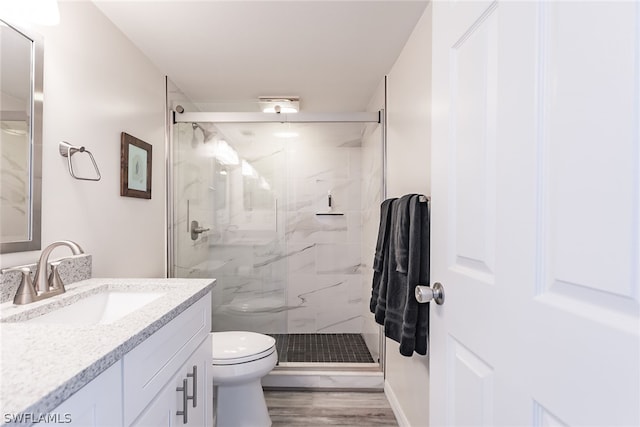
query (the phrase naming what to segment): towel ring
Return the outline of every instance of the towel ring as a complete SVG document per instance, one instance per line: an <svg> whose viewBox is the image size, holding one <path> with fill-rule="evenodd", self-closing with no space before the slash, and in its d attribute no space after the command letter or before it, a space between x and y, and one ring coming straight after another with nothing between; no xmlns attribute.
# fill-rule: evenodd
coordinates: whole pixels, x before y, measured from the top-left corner
<svg viewBox="0 0 640 427"><path fill-rule="evenodd" d="M74 146L64 140L59 143L59 153L64 157L68 158L68 167L70 175L74 178L79 180L96 181L100 181L101 177L98 167L93 156L91 152L87 150L84 146ZM81 177L76 175L73 169L73 166L71 161L71 157L78 152L83 153L87 153L90 158L97 176L94 178Z"/></svg>

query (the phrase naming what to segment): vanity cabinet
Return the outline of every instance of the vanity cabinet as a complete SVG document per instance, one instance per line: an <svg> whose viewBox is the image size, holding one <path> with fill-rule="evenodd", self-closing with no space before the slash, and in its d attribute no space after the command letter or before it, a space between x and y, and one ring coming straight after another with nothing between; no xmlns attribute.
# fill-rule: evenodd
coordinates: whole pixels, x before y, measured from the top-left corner
<svg viewBox="0 0 640 427"><path fill-rule="evenodd" d="M169 427L192 426L196 427L211 426L213 421L212 406L210 402L212 398L210 390L204 385L211 384L211 371L210 367L211 359L211 340L210 336L169 381L143 413L132 425L136 427Z"/></svg>
<svg viewBox="0 0 640 427"><path fill-rule="evenodd" d="M124 426L179 426L187 424L184 420L195 423L190 425L211 426L213 419L212 411L211 342L211 297L209 292L208 297L201 299L123 357L123 366ZM187 417L177 416L177 411L184 412L183 401L185 392L194 399L187 399ZM178 391L185 383L188 388L184 391Z"/></svg>
<svg viewBox="0 0 640 427"><path fill-rule="evenodd" d="M60 418L60 425L91 426L147 426L152 427L175 426L213 426L213 400L211 358L211 292L203 297L127 353L117 362L52 411ZM183 416L185 399L187 415Z"/></svg>
<svg viewBox="0 0 640 427"><path fill-rule="evenodd" d="M122 406L123 402L121 397L122 383L122 364L117 362L52 411L47 415L55 417L55 422L47 422L46 425L61 426L104 427L122 425Z"/></svg>

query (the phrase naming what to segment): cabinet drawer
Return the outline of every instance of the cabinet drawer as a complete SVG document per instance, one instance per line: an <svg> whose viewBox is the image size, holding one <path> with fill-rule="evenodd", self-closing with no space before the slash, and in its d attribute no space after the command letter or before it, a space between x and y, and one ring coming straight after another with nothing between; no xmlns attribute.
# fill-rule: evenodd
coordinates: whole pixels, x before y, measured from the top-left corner
<svg viewBox="0 0 640 427"><path fill-rule="evenodd" d="M211 328L211 293L209 293L175 318L123 357L123 368L124 380L123 384L124 402L124 424L129 426L155 396L175 374L188 358L208 336Z"/></svg>

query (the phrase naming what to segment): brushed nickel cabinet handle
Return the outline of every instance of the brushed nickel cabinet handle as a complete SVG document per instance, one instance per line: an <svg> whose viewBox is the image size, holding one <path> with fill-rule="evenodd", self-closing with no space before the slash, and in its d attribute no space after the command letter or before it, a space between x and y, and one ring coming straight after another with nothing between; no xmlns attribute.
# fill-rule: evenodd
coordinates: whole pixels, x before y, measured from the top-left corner
<svg viewBox="0 0 640 427"><path fill-rule="evenodd" d="M193 365L193 369L192 373L187 373L187 377L189 378L193 378L192 391L192 396L188 396L187 399L192 400L192 402L193 408L197 407L197 365Z"/></svg>
<svg viewBox="0 0 640 427"><path fill-rule="evenodd" d="M188 398L187 394L188 380L186 377L184 380L183 378L183 386L181 387L177 387L176 390L183 393L183 410L181 411L177 411L175 414L179 416L182 415L183 419L183 424L187 424L188 422Z"/></svg>

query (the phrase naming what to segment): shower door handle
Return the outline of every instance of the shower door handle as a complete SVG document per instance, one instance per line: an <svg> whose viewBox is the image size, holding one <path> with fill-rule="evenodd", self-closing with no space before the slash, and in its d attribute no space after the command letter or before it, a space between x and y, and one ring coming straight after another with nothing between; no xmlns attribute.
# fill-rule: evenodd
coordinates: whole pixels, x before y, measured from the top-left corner
<svg viewBox="0 0 640 427"><path fill-rule="evenodd" d="M275 222L274 227L275 225L275 232L277 237L278 229L278 200L277 198L278 197L274 198L274 212Z"/></svg>

